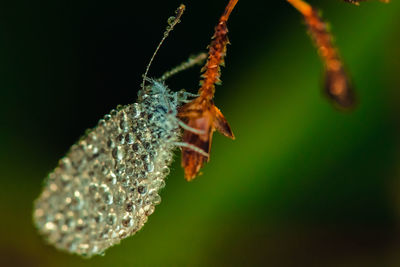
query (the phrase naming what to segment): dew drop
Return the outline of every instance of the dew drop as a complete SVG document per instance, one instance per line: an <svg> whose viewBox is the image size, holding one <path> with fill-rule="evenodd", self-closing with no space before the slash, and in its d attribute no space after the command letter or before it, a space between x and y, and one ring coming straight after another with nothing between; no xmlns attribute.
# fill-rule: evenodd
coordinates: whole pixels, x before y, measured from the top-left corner
<svg viewBox="0 0 400 267"><path fill-rule="evenodd" d="M128 233L129 232L127 232L123 229L119 231L118 234L119 238L122 239L126 237L127 237Z"/></svg>
<svg viewBox="0 0 400 267"><path fill-rule="evenodd" d="M115 142L111 139L110 138L107 142L107 147L110 148L114 148L115 146Z"/></svg>
<svg viewBox="0 0 400 267"><path fill-rule="evenodd" d="M132 167L128 167L125 172L127 176L128 175L130 176L133 175L134 169Z"/></svg>
<svg viewBox="0 0 400 267"><path fill-rule="evenodd" d="M115 147L112 151L112 155L115 160L121 161L123 159L124 155L122 147Z"/></svg>
<svg viewBox="0 0 400 267"><path fill-rule="evenodd" d="M165 187L165 181L160 179L157 179L157 180L153 182L154 187L161 189Z"/></svg>
<svg viewBox="0 0 400 267"><path fill-rule="evenodd" d="M108 167L104 166L102 166L101 171L101 172L104 176L108 174L110 171Z"/></svg>
<svg viewBox="0 0 400 267"><path fill-rule="evenodd" d="M115 213L111 213L107 216L106 221L106 223L109 225L114 225L116 222L117 218Z"/></svg>
<svg viewBox="0 0 400 267"><path fill-rule="evenodd" d="M160 204L161 202L161 198L158 194L154 196L153 199L153 204L156 205Z"/></svg>
<svg viewBox="0 0 400 267"><path fill-rule="evenodd" d="M137 153L140 153L141 149L141 145L137 142L132 145L132 150Z"/></svg>
<svg viewBox="0 0 400 267"><path fill-rule="evenodd" d="M121 134L117 136L117 142L122 145L125 143L125 139L123 135L124 134Z"/></svg>
<svg viewBox="0 0 400 267"><path fill-rule="evenodd" d="M106 181L107 183L111 185L115 185L117 181L116 176L113 172L109 172L111 173L107 176Z"/></svg>
<svg viewBox="0 0 400 267"><path fill-rule="evenodd" d="M170 169L166 166L165 166L161 169L161 173L165 176L166 176L170 173Z"/></svg>
<svg viewBox="0 0 400 267"><path fill-rule="evenodd" d="M134 203L130 201L130 202L127 203L125 207L125 210L128 212L133 212L135 208Z"/></svg>
<svg viewBox="0 0 400 267"><path fill-rule="evenodd" d="M98 223L102 222L104 218L103 214L101 212L97 212L94 217L95 222Z"/></svg>
<svg viewBox="0 0 400 267"><path fill-rule="evenodd" d="M128 122L124 119L122 121L121 119L120 125L120 129L125 132L128 132L129 128L129 126Z"/></svg>
<svg viewBox="0 0 400 267"><path fill-rule="evenodd" d="M102 127L106 126L106 122L105 119L100 119L98 123L98 126Z"/></svg>
<svg viewBox="0 0 400 267"><path fill-rule="evenodd" d="M115 204L120 206L124 203L126 199L125 192L121 189L119 189L115 196Z"/></svg>
<svg viewBox="0 0 400 267"><path fill-rule="evenodd" d="M111 115L110 114L106 114L104 117L104 119L107 123L108 120L109 122L111 118Z"/></svg>
<svg viewBox="0 0 400 267"><path fill-rule="evenodd" d="M146 171L149 172L149 173L154 171L154 166L153 162L149 161L151 162L146 163Z"/></svg>
<svg viewBox="0 0 400 267"><path fill-rule="evenodd" d="M137 188L139 189L137 189L140 194L145 194L147 192L147 188L144 186L142 185Z"/></svg>
<svg viewBox="0 0 400 267"><path fill-rule="evenodd" d="M133 226L133 220L130 214L126 214L128 215L125 215L122 221L122 225L125 227L129 227Z"/></svg>
<svg viewBox="0 0 400 267"><path fill-rule="evenodd" d="M113 195L109 192L104 192L103 195L103 200L106 205L111 205L113 202Z"/></svg>
<svg viewBox="0 0 400 267"><path fill-rule="evenodd" d="M172 16L168 18L167 22L171 27L173 23L174 23L176 19L176 17Z"/></svg>
<svg viewBox="0 0 400 267"><path fill-rule="evenodd" d="M45 225L45 230L50 231L52 231L56 229L56 225L52 222L47 222Z"/></svg>
<svg viewBox="0 0 400 267"><path fill-rule="evenodd" d="M134 103L132 107L132 114L134 118L138 118L139 117L141 112L141 108L139 104L138 103Z"/></svg>
<svg viewBox="0 0 400 267"><path fill-rule="evenodd" d="M126 143L130 145L134 143L135 139L135 137L133 133L128 133L127 135L126 133L125 139Z"/></svg>
<svg viewBox="0 0 400 267"><path fill-rule="evenodd" d="M154 206L150 205L148 207L147 205L144 209L146 215L148 216L152 214L154 212L155 208Z"/></svg>

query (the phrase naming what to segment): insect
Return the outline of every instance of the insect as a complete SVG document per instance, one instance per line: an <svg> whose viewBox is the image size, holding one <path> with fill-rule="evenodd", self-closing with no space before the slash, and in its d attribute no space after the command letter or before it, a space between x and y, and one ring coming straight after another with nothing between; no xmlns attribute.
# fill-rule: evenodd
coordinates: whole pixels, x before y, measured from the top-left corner
<svg viewBox="0 0 400 267"><path fill-rule="evenodd" d="M161 45L175 25L179 23L186 6L182 5L176 10L176 15L168 20L169 25L161 41L155 51L145 72L137 103L117 107L99 121L96 127L88 131L77 143L72 146L66 156L60 160L58 165L48 176L41 194L34 204L33 220L40 233L45 236L46 240L60 250L88 257L95 255L102 255L106 249L118 243L123 239L134 234L141 229L160 201L159 190L165 186L165 178L168 174L174 151L178 146L208 159L209 155L203 148L182 139L181 128L198 136L206 134L203 129L191 127L179 118L179 107L192 101L188 99L197 96L183 91L173 92L163 83L166 79L180 71L201 63L207 58L206 54L199 54L166 73L159 79L151 79L147 77L150 66ZM237 0L231 0L227 9L231 12ZM226 11L223 17L226 23Z"/></svg>

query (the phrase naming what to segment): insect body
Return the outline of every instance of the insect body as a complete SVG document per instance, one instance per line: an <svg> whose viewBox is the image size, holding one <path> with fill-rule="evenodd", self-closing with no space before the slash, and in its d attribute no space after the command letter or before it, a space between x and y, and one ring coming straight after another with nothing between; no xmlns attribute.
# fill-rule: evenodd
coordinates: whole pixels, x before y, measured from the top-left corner
<svg viewBox="0 0 400 267"><path fill-rule="evenodd" d="M60 162L58 166L48 177L44 190L35 204L34 221L40 232L45 235L50 243L62 250L88 256L99 254L122 239L137 232L143 225L161 199L157 192L164 186L164 179L169 173L168 167L172 160L173 152L180 139L179 123L176 118L177 108L184 100L157 81L152 80L140 93L139 103L128 105L112 111L93 129L76 144Z"/></svg>

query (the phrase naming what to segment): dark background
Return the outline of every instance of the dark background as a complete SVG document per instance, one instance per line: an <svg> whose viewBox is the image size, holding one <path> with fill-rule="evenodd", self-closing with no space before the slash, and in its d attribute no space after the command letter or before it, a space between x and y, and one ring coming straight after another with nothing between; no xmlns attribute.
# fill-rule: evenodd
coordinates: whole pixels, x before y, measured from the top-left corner
<svg viewBox="0 0 400 267"><path fill-rule="evenodd" d="M240 0L228 23L231 42L222 76L223 85L218 87L215 100L231 124L237 139L233 141L215 135L211 161L203 170L204 174L191 183L184 181L178 152L162 196L163 200L142 230L137 235L106 251L106 256L87 260L60 252L45 244L32 225L31 217L33 200L39 195L44 177L86 129L94 126L101 117L117 105L134 102L146 66L165 29L167 19L179 5L180 1L22 1L3 1L0 5L0 178L0 266L261 266L400 266L400 140L399 136L400 6L398 0L386 5L374 0L357 7L338 1L313 1L329 22L358 92L359 104L355 112L345 113L335 110L321 93L322 65L297 12L284 1L250 1ZM206 48L218 19L228 1L185 1L187 8L182 21L171 34L159 52L150 71L150 77L157 77L167 70ZM183 88L194 93L198 88L199 68L194 68L170 79L167 84L176 91Z"/></svg>

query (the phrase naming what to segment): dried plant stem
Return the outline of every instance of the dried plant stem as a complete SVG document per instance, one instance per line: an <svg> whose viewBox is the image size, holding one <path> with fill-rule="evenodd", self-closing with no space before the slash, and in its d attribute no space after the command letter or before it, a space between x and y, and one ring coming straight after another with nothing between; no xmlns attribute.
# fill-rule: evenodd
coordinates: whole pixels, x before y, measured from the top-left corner
<svg viewBox="0 0 400 267"><path fill-rule="evenodd" d="M355 103L354 93L351 87L349 78L344 68L344 66L337 49L333 43L333 38L326 24L320 16L318 10L314 8L303 0L287 0L290 4L296 8L304 17L305 22L308 27L309 32L318 50L319 54L323 61L325 66L325 90L327 95L339 108L348 109L353 107Z"/></svg>
<svg viewBox="0 0 400 267"><path fill-rule="evenodd" d="M209 47L208 59L202 70L203 71L201 85L199 92L199 96L191 102L180 108L178 116L190 127L197 129L204 132L204 134L199 134L185 129L183 136L183 141L187 143L195 146L204 151L205 153L210 154L213 132L217 130L228 137L234 139L233 133L227 121L219 109L214 105L213 100L215 89L215 84L221 83L220 79L221 71L220 66L224 64L224 58L226 54L226 47L229 42L227 35L228 31L227 26L227 22L230 15L238 0L230 0L216 27L211 43ZM182 166L185 171L185 176L187 180L191 180L195 178L203 165L203 164L210 159L203 154L187 148L182 148Z"/></svg>

